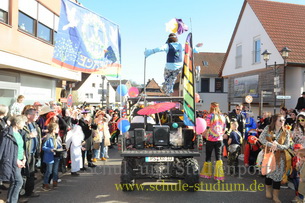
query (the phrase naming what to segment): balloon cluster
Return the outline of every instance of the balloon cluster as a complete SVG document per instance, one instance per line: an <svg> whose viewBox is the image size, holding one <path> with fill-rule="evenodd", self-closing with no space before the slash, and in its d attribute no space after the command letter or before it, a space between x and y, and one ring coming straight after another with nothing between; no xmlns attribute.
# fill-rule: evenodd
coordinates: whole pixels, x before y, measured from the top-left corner
<svg viewBox="0 0 305 203"><path fill-rule="evenodd" d="M127 94L131 97L134 98L132 97L137 97L139 95L139 91L138 88L134 87L132 87L128 89L126 85L120 85L116 88L118 89L116 90L119 95L122 96L126 96Z"/></svg>
<svg viewBox="0 0 305 203"><path fill-rule="evenodd" d="M123 133L127 132L130 128L130 124L128 120L126 119L120 119L117 124L118 125L118 129Z"/></svg>

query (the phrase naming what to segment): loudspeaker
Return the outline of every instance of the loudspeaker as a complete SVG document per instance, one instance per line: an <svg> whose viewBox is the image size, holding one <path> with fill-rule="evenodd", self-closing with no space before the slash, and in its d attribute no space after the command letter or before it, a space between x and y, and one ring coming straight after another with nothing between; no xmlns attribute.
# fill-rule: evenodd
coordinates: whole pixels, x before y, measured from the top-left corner
<svg viewBox="0 0 305 203"><path fill-rule="evenodd" d="M155 146L168 146L169 144L170 132L170 128L171 127L167 126L154 125L153 128L153 142Z"/></svg>
<svg viewBox="0 0 305 203"><path fill-rule="evenodd" d="M194 144L193 140L194 136L194 132L193 129L189 129L186 128L182 129L183 141L184 139L183 144L183 148L188 149L194 149Z"/></svg>
<svg viewBox="0 0 305 203"><path fill-rule="evenodd" d="M134 144L136 149L144 149L144 138L145 130L140 128L135 128L134 131Z"/></svg>

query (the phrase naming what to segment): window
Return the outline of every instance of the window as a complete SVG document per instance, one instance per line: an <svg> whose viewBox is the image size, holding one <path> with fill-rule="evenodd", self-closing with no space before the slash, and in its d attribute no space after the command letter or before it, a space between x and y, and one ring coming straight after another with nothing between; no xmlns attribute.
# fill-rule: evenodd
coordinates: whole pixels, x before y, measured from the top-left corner
<svg viewBox="0 0 305 203"><path fill-rule="evenodd" d="M58 27L59 17L57 16L51 11L39 3L35 0L21 0L23 1L18 1L19 3L19 20L18 24L19 28L20 29L29 33L43 40L53 44L55 43L55 39Z"/></svg>
<svg viewBox="0 0 305 203"><path fill-rule="evenodd" d="M210 78L201 78L201 92L209 92L210 86Z"/></svg>
<svg viewBox="0 0 305 203"><path fill-rule="evenodd" d="M0 3L0 21L5 23L8 24L8 12L9 4L9 0L1 0Z"/></svg>
<svg viewBox="0 0 305 203"><path fill-rule="evenodd" d="M93 93L90 93L90 99L93 99Z"/></svg>
<svg viewBox="0 0 305 203"><path fill-rule="evenodd" d="M87 92L85 95L86 100L87 99L89 99L89 94Z"/></svg>
<svg viewBox="0 0 305 203"><path fill-rule="evenodd" d="M237 45L236 50L236 68L238 68L242 67L242 45Z"/></svg>
<svg viewBox="0 0 305 203"><path fill-rule="evenodd" d="M99 86L101 87L99 88L103 88L103 84L101 82Z"/></svg>
<svg viewBox="0 0 305 203"><path fill-rule="evenodd" d="M18 27L23 30L29 33L34 35L35 33L35 20L29 16L21 12L19 12L19 16Z"/></svg>
<svg viewBox="0 0 305 203"><path fill-rule="evenodd" d="M95 83L92 83L92 87L95 87Z"/></svg>
<svg viewBox="0 0 305 203"><path fill-rule="evenodd" d="M222 93L223 91L223 78L215 78L215 92Z"/></svg>
<svg viewBox="0 0 305 203"><path fill-rule="evenodd" d="M254 42L254 63L260 63L261 57L261 43L260 39L255 39Z"/></svg>
<svg viewBox="0 0 305 203"><path fill-rule="evenodd" d="M50 42L52 42L52 30L46 26L40 23L38 23L38 27L37 34L38 37Z"/></svg>

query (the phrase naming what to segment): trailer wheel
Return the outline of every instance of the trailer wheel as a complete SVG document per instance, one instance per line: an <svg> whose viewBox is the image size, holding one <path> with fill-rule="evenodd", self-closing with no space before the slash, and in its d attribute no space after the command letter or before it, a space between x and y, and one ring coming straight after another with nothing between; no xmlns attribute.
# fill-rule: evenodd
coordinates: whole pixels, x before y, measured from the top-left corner
<svg viewBox="0 0 305 203"><path fill-rule="evenodd" d="M185 164L185 177L184 181L187 185L188 183L188 191L193 192L197 191L199 188L199 167L198 162L196 159L192 158L187 158L184 160Z"/></svg>
<svg viewBox="0 0 305 203"><path fill-rule="evenodd" d="M127 191L133 191L135 186L134 171L133 173L134 163L135 163L134 159L130 158L125 158L122 160L121 171L121 178L120 176L121 182L121 187L124 192Z"/></svg>

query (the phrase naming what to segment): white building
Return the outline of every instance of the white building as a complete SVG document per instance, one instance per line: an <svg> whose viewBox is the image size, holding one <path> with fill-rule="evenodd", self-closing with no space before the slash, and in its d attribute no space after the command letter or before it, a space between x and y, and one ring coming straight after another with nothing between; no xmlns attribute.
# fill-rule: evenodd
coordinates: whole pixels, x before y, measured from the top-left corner
<svg viewBox="0 0 305 203"><path fill-rule="evenodd" d="M116 92L114 88L112 87L107 78L107 77L101 75L95 74L88 74L82 73L82 78L81 82L79 82L75 83L75 88L74 86L72 94L73 98L73 102L77 105L82 104L85 102L92 105L97 105L101 104L102 106L106 106L107 104L112 105L115 103L115 98Z"/></svg>
<svg viewBox="0 0 305 203"><path fill-rule="evenodd" d="M273 113L273 109L279 112L279 106L285 106L288 108L295 108L298 97L304 91L305 73L305 6L264 0L245 0L234 31L226 53L221 72L221 75L229 80L228 100L231 111L235 103L245 103L245 96L249 95L253 95L252 109L257 116L264 111L269 111ZM291 51L285 63L284 57L281 56L281 51L284 47L288 47ZM269 61L266 64L261 54L267 49L271 53ZM275 99L274 89L278 95L292 96L290 100ZM275 75L279 77L279 81L275 87L274 80ZM265 91L272 94L264 97L261 91Z"/></svg>
<svg viewBox="0 0 305 203"><path fill-rule="evenodd" d="M209 111L211 102L218 102L220 106L222 112L227 113L228 111L228 79L219 77L219 72L221 68L223 61L225 53L219 53L201 52L194 54L194 67L200 66L200 77L196 79L196 91L200 96L201 99L199 103L196 103L196 109L201 111L205 110Z"/></svg>

